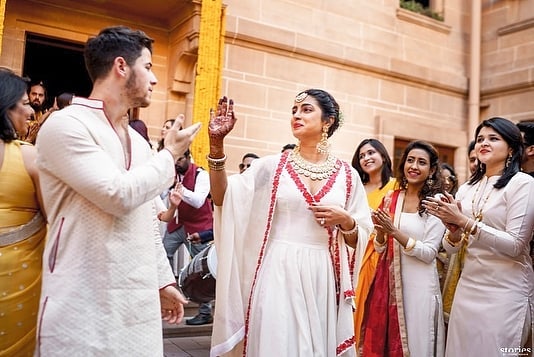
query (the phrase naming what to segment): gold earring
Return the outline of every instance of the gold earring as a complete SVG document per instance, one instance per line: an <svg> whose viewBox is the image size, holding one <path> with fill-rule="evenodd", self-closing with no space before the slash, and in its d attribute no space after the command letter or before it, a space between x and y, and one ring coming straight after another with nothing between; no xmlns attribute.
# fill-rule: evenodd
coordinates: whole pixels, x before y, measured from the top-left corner
<svg viewBox="0 0 534 357"><path fill-rule="evenodd" d="M509 154L505 163L505 168L508 168L510 166L512 158L512 153L509 153Z"/></svg>
<svg viewBox="0 0 534 357"><path fill-rule="evenodd" d="M321 154L324 154L329 152L329 146L330 146L327 139L328 139L328 131L329 127L325 124L322 129L321 140L317 143L316 148L317 152Z"/></svg>

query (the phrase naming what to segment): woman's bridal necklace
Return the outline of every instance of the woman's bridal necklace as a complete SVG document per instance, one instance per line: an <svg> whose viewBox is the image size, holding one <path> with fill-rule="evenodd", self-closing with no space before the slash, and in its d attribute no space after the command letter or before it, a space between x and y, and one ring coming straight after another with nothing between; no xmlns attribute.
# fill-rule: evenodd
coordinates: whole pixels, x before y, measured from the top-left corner
<svg viewBox="0 0 534 357"><path fill-rule="evenodd" d="M334 156L329 152L326 161L320 164L316 164L306 161L300 154L300 149L298 145L291 153L289 156L289 160L293 165L296 172L310 178L312 180L322 180L327 178L335 172L338 168L336 165L336 160Z"/></svg>

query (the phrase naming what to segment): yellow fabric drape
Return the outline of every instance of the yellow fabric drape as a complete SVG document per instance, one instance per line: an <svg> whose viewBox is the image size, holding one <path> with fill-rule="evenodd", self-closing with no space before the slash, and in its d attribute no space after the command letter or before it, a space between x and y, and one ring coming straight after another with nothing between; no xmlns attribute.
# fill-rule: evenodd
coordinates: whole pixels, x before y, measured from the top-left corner
<svg viewBox="0 0 534 357"><path fill-rule="evenodd" d="M210 108L215 108L217 104L221 83L221 75L223 59L225 25L224 20L224 10L222 4L222 0L203 0L201 10L200 31L198 55L197 72L195 80L195 92L193 108L193 122L201 122L202 126L201 130L192 144L191 151L196 163L200 166L207 167L206 156L209 152L208 126Z"/></svg>
<svg viewBox="0 0 534 357"><path fill-rule="evenodd" d="M2 53L2 44L4 27L5 13L6 1L8 0L0 0L0 56Z"/></svg>
<svg viewBox="0 0 534 357"><path fill-rule="evenodd" d="M32 356L35 348L37 319L41 287L42 257L44 249L46 232L46 226L44 221L38 221L33 230L18 234L20 241L0 242L0 288L2 292L0 298L0 309L2 317L0 321L0 357L17 356ZM28 224L39 211L34 184L25 167L21 149L22 144L19 140L4 144L3 164L0 168L0 235L21 227Z"/></svg>
<svg viewBox="0 0 534 357"><path fill-rule="evenodd" d="M355 336L356 346L357 350L360 342L362 325L365 309L366 300L373 282L380 254L375 251L373 240L377 233L373 232L369 238L361 265L357 286L355 292L355 303L356 309L354 313ZM370 209L375 210L379 207L382 202L383 198L387 195L391 196L392 192L396 187L396 178L391 178L389 182L382 188L378 188L367 194L367 197Z"/></svg>

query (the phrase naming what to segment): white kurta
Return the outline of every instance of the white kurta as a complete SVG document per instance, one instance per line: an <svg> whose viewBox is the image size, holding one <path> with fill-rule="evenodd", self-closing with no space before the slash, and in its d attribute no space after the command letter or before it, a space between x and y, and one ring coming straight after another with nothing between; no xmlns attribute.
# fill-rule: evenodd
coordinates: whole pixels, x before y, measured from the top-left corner
<svg viewBox="0 0 534 357"><path fill-rule="evenodd" d="M400 230L417 241L415 247L407 253L401 248L401 267L403 302L409 351L411 357L443 356L444 350L445 338L442 303L439 281L436 265L436 258L445 229L440 220L433 216L424 214L421 216L417 213L401 213L400 220Z"/></svg>
<svg viewBox="0 0 534 357"><path fill-rule="evenodd" d="M247 355L256 357L269 356L334 356L341 340L353 337L352 298L345 299L343 293L352 289L348 253L341 234L333 238L340 242L341 295L339 306L336 300L335 272L328 244L328 232L316 222L307 202L292 177L284 170L281 174L271 221L268 220L274 174L280 155L257 159L244 174L230 176L224 205L216 209L215 233L218 262L217 305L211 355L216 356L227 352L244 339L245 331L245 318L249 317L247 344ZM325 204L339 205L347 209L359 224L359 240L367 242L372 224L364 190L357 174L351 169L352 180L351 195L346 203L346 183L345 170L341 169L333 185L318 202ZM264 252L260 249L269 221L271 226ZM342 352L349 356L356 352L353 346ZM241 355L239 344L234 351L236 355ZM261 263L254 278L259 258ZM253 296L249 295L254 282ZM361 259L361 252L357 252L357 259Z"/></svg>
<svg viewBox="0 0 534 357"><path fill-rule="evenodd" d="M46 356L163 356L161 319L158 289L175 282L162 245L155 217L154 198L172 183L174 172L173 157L165 150L153 156L145 140L130 128L132 166L127 167L126 157L118 137L102 110L102 102L76 97L72 105L51 115L39 132L37 143L41 187L50 228L43 258L43 279L37 353Z"/></svg>
<svg viewBox="0 0 534 357"><path fill-rule="evenodd" d="M517 355L520 350L511 350L521 348L532 322L534 286L534 274L529 253L529 243L531 239L534 225L534 180L525 173L517 173L503 189L492 189L493 184L498 180L499 176L485 177L478 183L472 186L467 184L461 185L456 198L461 201L463 212L472 218L472 201L475 194L475 206L483 207L483 226L479 227L476 236L470 238L463 269L453 301L447 338L446 355L450 357L463 356L490 356ZM444 246L449 251L453 251L452 247L444 240ZM531 352L523 355L531 355L533 346L529 346ZM489 193L487 203L483 203ZM476 194L477 186L481 187Z"/></svg>

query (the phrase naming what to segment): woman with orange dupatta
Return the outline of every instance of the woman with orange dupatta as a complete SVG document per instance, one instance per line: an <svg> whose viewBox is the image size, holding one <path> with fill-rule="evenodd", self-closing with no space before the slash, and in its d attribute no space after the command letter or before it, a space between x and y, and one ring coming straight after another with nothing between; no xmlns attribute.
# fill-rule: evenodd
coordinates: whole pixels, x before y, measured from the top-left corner
<svg viewBox="0 0 534 357"><path fill-rule="evenodd" d="M437 150L431 145L423 141L414 141L409 144L403 154L399 167L397 180L401 183L401 188L384 198L382 206L372 213L376 231L375 248L380 255L374 280L367 299L360 343L360 356L416 357L444 356L444 328L439 280L436 267L436 256L446 227L435 217L426 213L421 201L427 196L433 196L441 191L442 184Z"/></svg>
<svg viewBox="0 0 534 357"><path fill-rule="evenodd" d="M388 152L384 145L378 140L370 138L371 139L364 139L357 147L351 162L352 166L359 174L366 191L369 207L373 210L377 209L381 203L384 196L395 188L396 179L392 177L392 163ZM378 261L379 255L375 250L373 242L374 235L370 235L358 275L358 279L355 286L355 310L354 315L355 341L359 341L361 334L361 326L364 314L365 303L375 272Z"/></svg>

